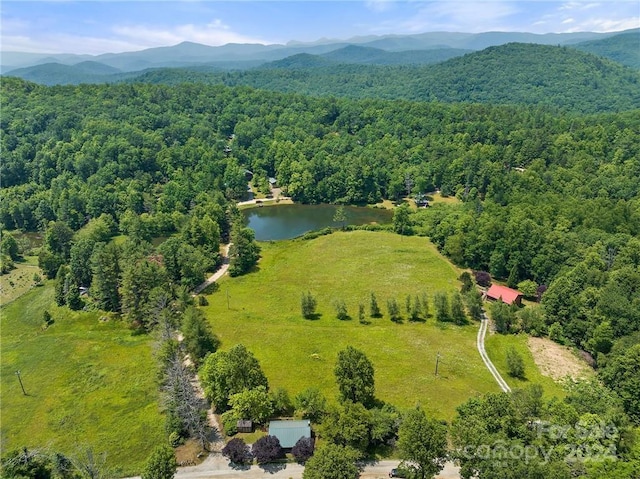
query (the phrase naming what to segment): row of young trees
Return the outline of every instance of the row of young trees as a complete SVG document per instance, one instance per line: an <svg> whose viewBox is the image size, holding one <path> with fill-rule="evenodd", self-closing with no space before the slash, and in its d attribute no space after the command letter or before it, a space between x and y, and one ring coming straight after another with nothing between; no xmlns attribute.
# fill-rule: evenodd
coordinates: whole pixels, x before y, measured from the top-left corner
<svg viewBox="0 0 640 479"><path fill-rule="evenodd" d="M443 322L452 322L459 325L466 325L468 315L475 320L480 320L482 316L482 296L475 287L467 290L462 294L456 292L449 294L442 292L435 293L433 299L436 320ZM431 316L430 305L427 294L423 292L422 294L408 295L404 299L402 308L397 299L393 298L387 299L386 306L387 314L392 322L402 322L405 317L410 321L425 321ZM381 318L383 314L375 294L371 292L369 298L368 312L363 302L358 304L358 320L364 324L368 324L368 318ZM301 314L306 319L314 319L318 316L317 309L317 298L309 291L302 294L301 299ZM337 298L333 303L337 320L343 320L351 319L345 301Z"/></svg>

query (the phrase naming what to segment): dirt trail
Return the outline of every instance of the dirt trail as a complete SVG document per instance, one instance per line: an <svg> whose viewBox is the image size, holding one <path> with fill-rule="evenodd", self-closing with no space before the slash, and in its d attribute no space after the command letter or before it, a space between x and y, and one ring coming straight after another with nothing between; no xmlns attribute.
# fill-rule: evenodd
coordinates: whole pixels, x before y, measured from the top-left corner
<svg viewBox="0 0 640 479"><path fill-rule="evenodd" d="M500 387L505 392L511 392L511 388L502 377L491 361L486 352L484 344L485 337L489 321L484 310L483 312L483 318L481 321L480 327L477 338L477 347L482 359L486 366L493 376Z"/></svg>
<svg viewBox="0 0 640 479"><path fill-rule="evenodd" d="M230 247L232 243L228 243L223 247L222 263L221 267L211 276L201 284L195 288L194 293L198 294L202 291L207 287L223 276L227 271L229 267L229 253Z"/></svg>

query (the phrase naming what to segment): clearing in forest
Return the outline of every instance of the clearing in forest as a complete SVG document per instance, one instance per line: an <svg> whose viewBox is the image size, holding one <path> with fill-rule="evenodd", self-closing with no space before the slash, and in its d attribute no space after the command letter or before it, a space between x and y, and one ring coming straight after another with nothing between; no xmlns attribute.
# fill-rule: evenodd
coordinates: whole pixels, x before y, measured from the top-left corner
<svg viewBox="0 0 640 479"><path fill-rule="evenodd" d="M333 371L338 351L350 345L362 350L373 363L376 371L376 397L401 407L411 407L417 404L438 417L452 419L457 405L476 394L500 390L484 366L475 346L478 325L474 323L462 327L436 322L434 318L433 294L440 291L450 293L459 289L459 270L446 260L426 238L401 236L387 232L354 231L336 233L307 241L297 240L262 243L262 258L254 272L238 278L223 277L218 283L218 291L208 296L209 305L204 308L215 334L221 339L223 350L241 342L259 358L272 388L283 387L293 396L308 387L319 387L332 401L337 395ZM405 307L407 294L412 300L426 292L431 313L425 322L408 322ZM317 300L318 319L304 320L301 313L301 295L309 291ZM386 302L395 298L405 320L396 324L389 319ZM384 317L369 318L370 292L374 292ZM345 301L350 319L341 321L336 319L335 301ZM365 305L367 325L358 321L358 303ZM438 352L440 356L438 377L434 374Z"/></svg>
<svg viewBox="0 0 640 479"><path fill-rule="evenodd" d="M535 362L542 374L550 377L557 381L569 377L575 379L588 378L594 375L594 371L584 361L579 358L568 348L546 338L528 337L528 345L531 351Z"/></svg>

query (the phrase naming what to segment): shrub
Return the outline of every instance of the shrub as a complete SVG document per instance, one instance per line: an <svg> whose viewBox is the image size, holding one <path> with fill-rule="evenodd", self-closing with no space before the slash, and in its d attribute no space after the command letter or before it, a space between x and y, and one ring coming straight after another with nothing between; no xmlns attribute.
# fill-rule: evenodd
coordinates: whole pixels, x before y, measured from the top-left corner
<svg viewBox="0 0 640 479"><path fill-rule="evenodd" d="M292 402L286 389L281 387L271 391L270 395L273 406L274 414L281 416L290 416L294 410Z"/></svg>
<svg viewBox="0 0 640 479"><path fill-rule="evenodd" d="M491 277L490 273L483 271L475 271L474 274L476 283L481 286L486 287L490 285L491 283Z"/></svg>
<svg viewBox="0 0 640 479"><path fill-rule="evenodd" d="M537 297L537 292L538 284L531 280L525 280L518 283L517 286L518 290L526 297L532 299Z"/></svg>
<svg viewBox="0 0 640 479"><path fill-rule="evenodd" d="M252 453L259 465L262 464L268 463L283 457L283 451L278 438L274 436L267 435L260 438L252 445Z"/></svg>
<svg viewBox="0 0 640 479"><path fill-rule="evenodd" d="M554 322L548 329L549 338L556 342L560 344L565 344L565 339L564 330L562 326L559 322Z"/></svg>
<svg viewBox="0 0 640 479"><path fill-rule="evenodd" d="M305 319L309 319L313 317L315 313L317 305L317 302L314 296L309 292L302 294L301 303L301 308L302 314Z"/></svg>
<svg viewBox="0 0 640 479"><path fill-rule="evenodd" d="M344 320L348 319L348 315L347 308L346 304L344 300L336 300L334 304L336 311L336 316L338 320Z"/></svg>
<svg viewBox="0 0 640 479"><path fill-rule="evenodd" d="M375 294L371 291L370 298L370 316L373 318L378 318L382 316L377 300Z"/></svg>
<svg viewBox="0 0 640 479"><path fill-rule="evenodd" d="M247 464L252 462L253 458L248 445L241 438L235 438L230 440L221 451L223 456L228 458L232 462L238 464Z"/></svg>
<svg viewBox="0 0 640 479"><path fill-rule="evenodd" d="M388 313L392 322L399 322L401 319L400 313L400 309L396 300L392 298L392 299L387 300L387 305Z"/></svg>
<svg viewBox="0 0 640 479"><path fill-rule="evenodd" d="M231 410L222 414L221 417L222 425L224 429L227 436L234 436L237 432L237 421L242 418L239 418L237 412L233 410Z"/></svg>
<svg viewBox="0 0 640 479"><path fill-rule="evenodd" d="M327 401L326 399L319 389L311 387L304 390L297 395L294 399L295 411L296 415L306 419L308 419L315 423L320 423L325 414L327 409Z"/></svg>
<svg viewBox="0 0 640 479"><path fill-rule="evenodd" d="M461 282L461 293L466 293L472 289L473 287L473 280L470 273L465 271L460 275L459 279Z"/></svg>
<svg viewBox="0 0 640 479"><path fill-rule="evenodd" d="M302 463L306 462L314 453L314 442L313 438L307 437L301 437L296 443L292 449L292 454L298 463Z"/></svg>
<svg viewBox="0 0 640 479"><path fill-rule="evenodd" d="M508 372L510 376L518 378L524 378L524 362L522 356L511 346L506 353L506 357Z"/></svg>

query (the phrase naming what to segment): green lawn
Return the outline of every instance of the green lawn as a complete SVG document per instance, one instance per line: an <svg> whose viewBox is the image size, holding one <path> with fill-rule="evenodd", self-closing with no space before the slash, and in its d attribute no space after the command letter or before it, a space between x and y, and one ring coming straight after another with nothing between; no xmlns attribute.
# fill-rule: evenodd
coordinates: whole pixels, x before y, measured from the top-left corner
<svg viewBox="0 0 640 479"><path fill-rule="evenodd" d="M109 464L120 469L122 474L132 474L139 471L153 447L164 439L163 419L159 412L154 360L151 353L151 338L144 336L133 336L121 322L100 322L98 313L77 313L53 306L53 287L50 281L46 286L33 290L0 310L2 334L1 379L1 435L3 451L23 446L43 447L73 455L83 446L91 446L97 452L106 451ZM46 308L52 313L55 323L46 330L42 330L42 314ZM23 395L15 374L20 369L27 395Z"/></svg>
<svg viewBox="0 0 640 479"><path fill-rule="evenodd" d="M204 309L225 349L239 342L245 344L259 359L272 387L284 387L293 395L310 386L320 387L330 399L337 395L333 372L338 351L350 345L363 350L376 367L376 397L402 407L410 407L419 403L429 412L441 418L451 419L457 406L472 395L498 390L498 386L485 368L475 347L477 324L464 327L436 324L432 316L426 323L392 323L386 315L386 300L395 297L403 309L406 295L428 293L433 314L432 294L437 291L451 291L457 288L459 271L443 258L426 238L403 237L387 232L354 231L346 233L340 232L308 241L297 240L262 244L263 252L257 271L239 278L225 277L219 281L220 288L208 297L209 303ZM371 320L371 324L361 325L357 318L357 304L364 302L368 313L369 295L374 291L385 317ZM306 320L301 317L300 298L304 290L316 295L320 317L315 320ZM352 320L336 320L333 302L338 299L346 301ZM438 378L434 375L436 356L439 351L441 358Z"/></svg>
<svg viewBox="0 0 640 479"><path fill-rule="evenodd" d="M537 383L543 386L546 397L563 397L565 394L560 384L556 383L552 378L542 375L534 361L533 356L527 344L528 336L524 334L514 335L505 335L497 334L488 334L485 341L485 348L490 358L507 383L512 389L525 387L531 384ZM525 369L525 378L521 379L515 378L508 375L508 369L506 359L506 352L511 346L520 354L524 361Z"/></svg>

